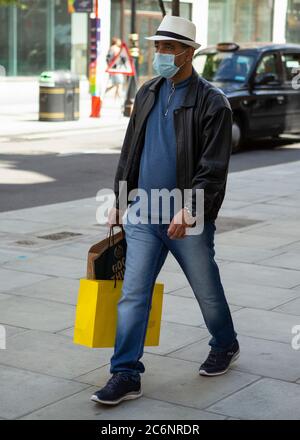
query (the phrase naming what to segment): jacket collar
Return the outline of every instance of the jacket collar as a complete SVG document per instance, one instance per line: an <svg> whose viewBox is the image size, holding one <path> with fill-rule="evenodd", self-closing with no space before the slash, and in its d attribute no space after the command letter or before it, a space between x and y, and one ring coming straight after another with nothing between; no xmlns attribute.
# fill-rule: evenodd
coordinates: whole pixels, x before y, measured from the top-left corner
<svg viewBox="0 0 300 440"><path fill-rule="evenodd" d="M182 107L191 107L195 106L197 97L197 93L196 93L199 76L193 66L192 71L191 79ZM158 76L153 82L149 88L149 90L155 93L156 94L161 86L164 79L162 76Z"/></svg>

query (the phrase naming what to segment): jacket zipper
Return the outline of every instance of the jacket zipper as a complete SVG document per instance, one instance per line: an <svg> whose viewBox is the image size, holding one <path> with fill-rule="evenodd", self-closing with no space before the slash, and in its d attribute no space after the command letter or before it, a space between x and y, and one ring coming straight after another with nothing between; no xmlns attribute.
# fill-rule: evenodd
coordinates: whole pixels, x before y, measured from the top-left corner
<svg viewBox="0 0 300 440"><path fill-rule="evenodd" d="M183 146L184 150L185 164L184 168L185 172L184 181L185 183L184 188L187 189L188 189L188 185L187 178L188 174L187 169L188 166L187 153L185 146L185 140L183 137ZM184 128L186 126L185 123L186 122L185 119L185 109L183 112L183 124ZM183 132L184 134L184 131Z"/></svg>

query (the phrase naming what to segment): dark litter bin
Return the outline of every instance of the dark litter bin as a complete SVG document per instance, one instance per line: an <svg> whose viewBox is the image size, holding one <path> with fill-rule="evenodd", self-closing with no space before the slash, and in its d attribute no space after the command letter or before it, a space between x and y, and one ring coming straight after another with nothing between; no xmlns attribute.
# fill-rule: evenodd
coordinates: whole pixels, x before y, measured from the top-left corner
<svg viewBox="0 0 300 440"><path fill-rule="evenodd" d="M68 71L54 71L50 72L43 72L40 76L39 111L39 121L64 121L79 120L79 98L80 94L79 77L76 75Z"/></svg>

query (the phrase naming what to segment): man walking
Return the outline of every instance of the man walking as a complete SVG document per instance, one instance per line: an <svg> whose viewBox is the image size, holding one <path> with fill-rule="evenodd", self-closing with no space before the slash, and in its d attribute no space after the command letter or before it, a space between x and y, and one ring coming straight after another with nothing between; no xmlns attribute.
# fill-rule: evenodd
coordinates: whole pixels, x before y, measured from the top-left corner
<svg viewBox="0 0 300 440"><path fill-rule="evenodd" d="M140 223L131 222L129 214L124 225L127 244L126 265L121 298L118 304L118 321L114 352L111 361L110 371L112 375L105 386L90 397L93 401L113 406L124 400L135 399L142 395L140 374L146 370L140 359L143 353L154 284L169 251L173 254L186 276L198 302L208 330L212 337L209 342L211 349L206 361L200 366L199 375L214 376L226 373L232 363L239 356L239 346L230 311L225 296L217 264L214 259L214 245L215 221L224 198L231 150L232 122L232 110L224 93L197 74L192 65L193 53L201 45L195 42L196 28L192 22L183 18L166 15L162 21L155 35L147 38L155 41L156 52L153 65L159 76L145 83L138 91L124 141L115 178L116 205L109 213L109 225L121 223L119 182L126 181L128 192L135 188L142 189L149 195L152 189L193 189L193 206L184 206L178 211L171 207L169 222L163 223L160 207L155 214L160 222ZM188 234L186 229L194 226L195 202L195 192L198 188L204 190L204 221L202 234ZM129 207L127 213L134 207L135 200Z"/></svg>

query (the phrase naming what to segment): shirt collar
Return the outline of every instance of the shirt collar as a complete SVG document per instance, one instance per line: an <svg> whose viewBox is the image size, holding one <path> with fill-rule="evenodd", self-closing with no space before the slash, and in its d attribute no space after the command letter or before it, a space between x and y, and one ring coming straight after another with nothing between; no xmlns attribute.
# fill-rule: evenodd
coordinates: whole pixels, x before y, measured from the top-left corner
<svg viewBox="0 0 300 440"><path fill-rule="evenodd" d="M191 107L195 106L197 97L197 93L194 92L198 89L198 84L199 76L193 66L193 68L188 87L183 104L181 105L184 107ZM156 94L160 88L163 82L164 78L160 76L155 79L155 80L148 89Z"/></svg>

